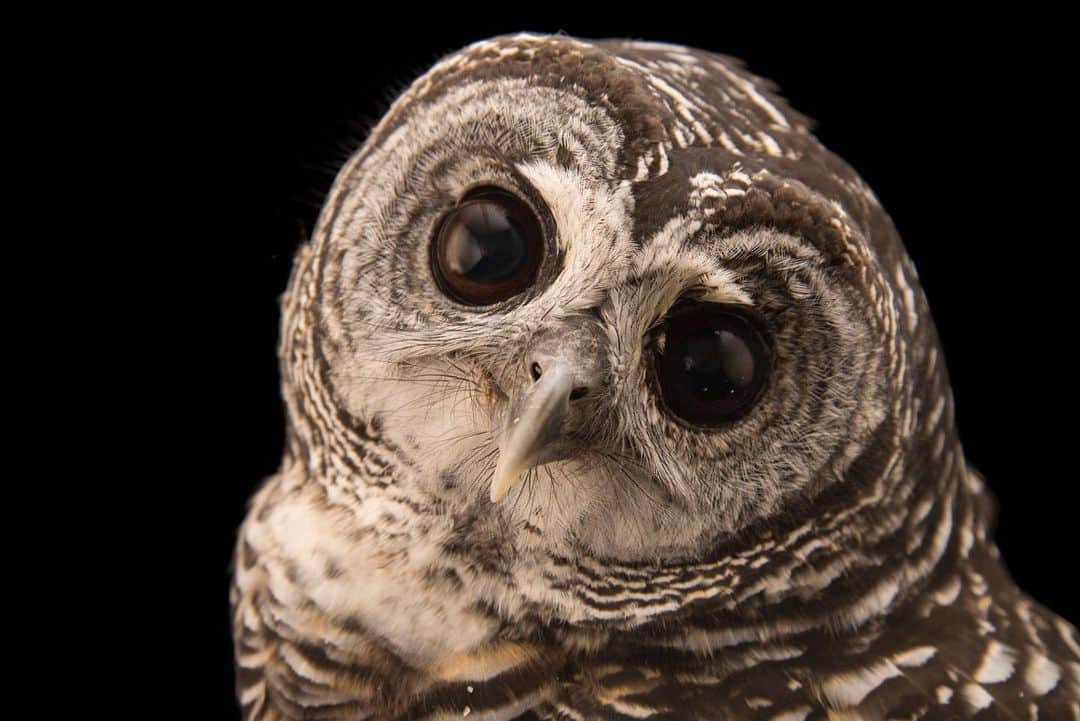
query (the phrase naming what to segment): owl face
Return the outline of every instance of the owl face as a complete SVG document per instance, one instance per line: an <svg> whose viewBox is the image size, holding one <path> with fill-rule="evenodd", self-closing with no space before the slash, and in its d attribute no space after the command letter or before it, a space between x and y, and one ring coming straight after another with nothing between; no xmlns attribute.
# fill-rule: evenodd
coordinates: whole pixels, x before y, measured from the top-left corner
<svg viewBox="0 0 1080 721"><path fill-rule="evenodd" d="M771 137L737 155L729 149L663 140L681 122L716 139L726 119L670 113L641 58L631 63L566 39L563 54L551 61L512 62L485 48L445 60L405 94L337 178L319 223L312 332L334 412L347 423L372 425L405 459L392 484L428 512L456 519L511 553L576 553L632 561L695 557L718 540L774 518L841 483L866 455L897 397L886 358L900 307L883 290L876 249L854 230L836 237L838 201L782 169ZM747 79L740 99L728 98L732 108L770 102ZM790 134L818 153L817 142L785 120ZM788 197L792 212L767 198ZM505 44L528 48L530 39L518 38ZM768 168L756 156L775 158Z"/></svg>

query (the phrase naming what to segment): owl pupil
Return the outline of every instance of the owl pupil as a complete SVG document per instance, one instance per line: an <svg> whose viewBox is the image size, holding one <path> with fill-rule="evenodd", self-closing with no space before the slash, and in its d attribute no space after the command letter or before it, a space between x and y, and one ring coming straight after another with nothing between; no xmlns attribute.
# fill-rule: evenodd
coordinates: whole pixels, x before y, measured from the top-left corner
<svg viewBox="0 0 1080 721"><path fill-rule="evenodd" d="M520 225L499 207L492 203L476 203L460 209L460 217L451 230L447 241L446 258L451 272L463 276L476 283L492 285L502 283L513 277L527 261L528 249L525 234Z"/></svg>
<svg viewBox="0 0 1080 721"><path fill-rule="evenodd" d="M442 220L432 246L432 269L440 288L453 299L469 305L489 305L512 297L522 292L534 282L543 256L543 239L538 220L530 208L514 196L504 191L488 189L469 195Z"/></svg>
<svg viewBox="0 0 1080 721"><path fill-rule="evenodd" d="M712 329L688 338L682 351L684 374L700 399L710 399L732 395L752 381L754 368L752 354L746 342L730 331Z"/></svg>
<svg viewBox="0 0 1080 721"><path fill-rule="evenodd" d="M745 312L714 304L696 304L671 314L665 325L666 345L657 362L657 374L662 397L668 409L683 420L698 425L713 426L732 421L745 413L756 399L765 382L768 363L766 344L753 324L743 316Z"/></svg>

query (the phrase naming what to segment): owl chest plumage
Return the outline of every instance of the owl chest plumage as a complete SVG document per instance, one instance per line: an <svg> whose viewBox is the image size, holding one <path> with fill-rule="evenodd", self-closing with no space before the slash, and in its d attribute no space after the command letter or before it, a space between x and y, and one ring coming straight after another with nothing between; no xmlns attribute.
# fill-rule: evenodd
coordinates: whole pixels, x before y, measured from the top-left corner
<svg viewBox="0 0 1080 721"><path fill-rule="evenodd" d="M679 583L685 596L627 577L598 579L588 588L589 570L580 568L554 581L545 596L554 600L561 591L590 608L580 614L618 619L616 623L551 623L548 617L570 607L543 609L544 592L521 593L535 575L454 562L454 534L425 532L421 543L394 529L392 514L382 509L377 520L384 533L342 524L323 494L307 494L281 481L266 488L242 537L235 603L239 619L238 658L241 676L249 665L259 680L249 687L252 718L337 718L355 707L358 718L437 718L476 714L478 718L514 718L528 708L540 718L774 719L855 718L1015 718L1071 718L1080 678L1075 631L1013 588L993 555L956 533L945 554L951 557L918 593L895 610L851 631L813 619L814 602L791 614L792 604L744 601L739 605L760 607L749 616L719 609L732 605L720 603L694 611L645 611L652 603L688 607L684 597L708 596L709 582L696 568ZM767 563L758 565L762 573L748 599L783 598L782 588ZM901 590L891 585L866 593L860 604L888 604ZM339 539L312 530L336 526L352 529ZM550 559L546 583L556 575L557 560ZM855 609L834 619L857 622Z"/></svg>
<svg viewBox="0 0 1080 721"><path fill-rule="evenodd" d="M404 94L335 181L311 243L301 248L284 302L280 356L290 432L282 469L257 495L238 539L232 602L239 698L247 719L486 719L594 720L1080 718L1080 656L1075 629L1015 589L989 537L990 502L956 439L948 381L915 274L887 217L857 175L810 136L805 120L731 60L670 45L522 36L485 41L443 60ZM769 343L742 345L741 367L768 357L769 382L746 417L718 417L670 398L658 359L717 307L730 312L713 336L749 328L752 309ZM507 287L469 265L488 251L460 230L478 218L521 245L524 271ZM559 419L564 437L537 424L547 457L510 438L513 424L537 414ZM529 461L496 490L497 458L509 446ZM561 411L538 410L534 388L562 388Z"/></svg>

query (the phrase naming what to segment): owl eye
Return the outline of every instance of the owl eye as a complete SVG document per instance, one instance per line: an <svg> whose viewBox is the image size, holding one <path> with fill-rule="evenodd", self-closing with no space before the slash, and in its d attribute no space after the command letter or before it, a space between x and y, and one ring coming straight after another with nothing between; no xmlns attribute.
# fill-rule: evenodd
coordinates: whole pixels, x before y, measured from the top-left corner
<svg viewBox="0 0 1080 721"><path fill-rule="evenodd" d="M747 412L757 399L766 382L770 364L768 344L747 311L719 304L694 304L672 311L661 329L664 340L656 359L656 376L663 402L671 412L688 423L703 426L718 426L735 420Z"/></svg>
<svg viewBox="0 0 1080 721"><path fill-rule="evenodd" d="M492 188L481 188L469 194L443 218L436 230L431 252L431 262L433 274L440 288L453 299L468 305L490 305L518 295L534 283L543 258L544 244L539 220L529 206L508 192Z"/></svg>

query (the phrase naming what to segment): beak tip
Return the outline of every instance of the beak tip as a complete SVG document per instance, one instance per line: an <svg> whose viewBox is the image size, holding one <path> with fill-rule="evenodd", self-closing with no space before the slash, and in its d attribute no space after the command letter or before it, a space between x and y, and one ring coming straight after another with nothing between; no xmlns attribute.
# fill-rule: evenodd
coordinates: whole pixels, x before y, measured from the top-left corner
<svg viewBox="0 0 1080 721"><path fill-rule="evenodd" d="M490 493L490 498L492 503L498 503L506 497L519 478L521 472L516 472L512 469L505 469L501 464L497 468L491 484Z"/></svg>

